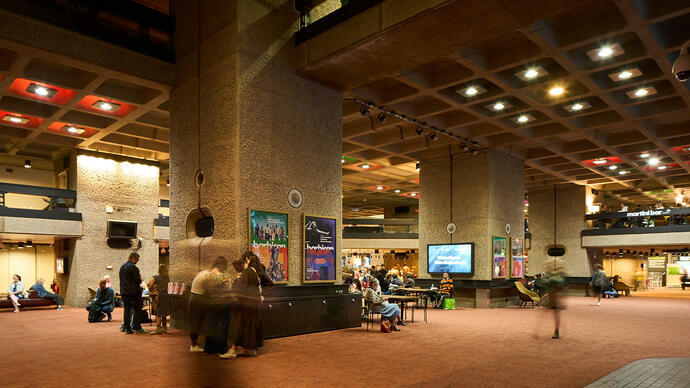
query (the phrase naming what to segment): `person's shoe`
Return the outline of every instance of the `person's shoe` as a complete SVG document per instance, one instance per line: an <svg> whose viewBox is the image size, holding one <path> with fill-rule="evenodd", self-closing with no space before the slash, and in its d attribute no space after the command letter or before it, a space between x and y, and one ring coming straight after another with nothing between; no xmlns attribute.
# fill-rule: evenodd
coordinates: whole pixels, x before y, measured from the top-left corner
<svg viewBox="0 0 690 388"><path fill-rule="evenodd" d="M135 332L130 329L125 329L125 333L128 334L132 334Z"/></svg>
<svg viewBox="0 0 690 388"><path fill-rule="evenodd" d="M406 325L403 321L398 321L397 325L403 326L407 326Z"/></svg>
<svg viewBox="0 0 690 388"><path fill-rule="evenodd" d="M121 332L125 332L127 330L123 327L125 326L123 326L121 324L120 329Z"/></svg>
<svg viewBox="0 0 690 388"><path fill-rule="evenodd" d="M248 357L256 357L257 355L257 353L255 349L245 349L245 350L242 355Z"/></svg>
<svg viewBox="0 0 690 388"><path fill-rule="evenodd" d="M230 349L229 351L223 354L219 355L220 358L225 359L233 359L237 358L238 355L237 354L233 349ZM191 349L190 350L191 352ZM203 352L203 349L202 350Z"/></svg>
<svg viewBox="0 0 690 388"><path fill-rule="evenodd" d="M553 334L552 339L558 339L559 337L559 331L560 330L556 329L554 335Z"/></svg>
<svg viewBox="0 0 690 388"><path fill-rule="evenodd" d="M595 305L600 306L600 302L596 302L598 303Z"/></svg>
<svg viewBox="0 0 690 388"><path fill-rule="evenodd" d="M141 328L137 329L135 331L136 334L144 334L149 332L148 330Z"/></svg>
<svg viewBox="0 0 690 388"><path fill-rule="evenodd" d="M107 321L110 322L112 322L112 316L108 317Z"/></svg>
<svg viewBox="0 0 690 388"><path fill-rule="evenodd" d="M162 327L161 329L163 333L167 333L168 331L167 327Z"/></svg>
<svg viewBox="0 0 690 388"><path fill-rule="evenodd" d="M56 310L61 310L64 308L62 306L58 306L57 305Z"/></svg>
<svg viewBox="0 0 690 388"><path fill-rule="evenodd" d="M163 334L163 332L162 328L158 327L155 331L151 332L151 334Z"/></svg>
<svg viewBox="0 0 690 388"><path fill-rule="evenodd" d="M21 312L20 311L19 309L16 309L12 312L17 313Z"/></svg>
<svg viewBox="0 0 690 388"><path fill-rule="evenodd" d="M193 353L199 353L204 352L204 348L198 345L190 345L189 351Z"/></svg>
<svg viewBox="0 0 690 388"><path fill-rule="evenodd" d="M399 329L394 325L392 326L391 327L391 331L400 331L400 329Z"/></svg>

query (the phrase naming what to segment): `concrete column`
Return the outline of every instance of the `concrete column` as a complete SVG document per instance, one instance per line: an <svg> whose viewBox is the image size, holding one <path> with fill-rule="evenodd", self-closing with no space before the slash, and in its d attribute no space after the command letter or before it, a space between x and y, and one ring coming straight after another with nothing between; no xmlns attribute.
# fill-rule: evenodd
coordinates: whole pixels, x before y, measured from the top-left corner
<svg viewBox="0 0 690 388"><path fill-rule="evenodd" d="M444 243L473 242L475 246L475 266L473 280L492 280L492 236L524 238L524 214L523 210L524 190L524 161L497 151L490 150L474 156L464 153L438 159L421 161L420 172L420 277L428 277L427 244ZM453 235L446 233L446 225L451 222L456 223L457 230ZM506 233L506 224L510 224L510 233Z"/></svg>
<svg viewBox="0 0 690 388"><path fill-rule="evenodd" d="M148 281L158 270L158 247L153 235L153 222L157 218L159 199L159 168L157 163L105 154L80 151L80 154L72 157L69 177L70 188L77 191L76 211L82 214L82 237L75 240L70 250L62 251L70 257L68 264L68 283L66 289L66 303L71 306L84 306L89 298L88 287L95 289L99 286L97 281L107 274L112 276L115 290L119 292L119 268L127 259L130 252L135 249L141 256L138 266L144 280ZM141 249L131 248L118 249L107 247L107 230L108 220L133 221L138 223L137 235L141 240ZM112 213L106 212L106 207L112 208Z"/></svg>
<svg viewBox="0 0 690 388"><path fill-rule="evenodd" d="M171 236L171 276L182 281L189 279L218 255L235 258L248 247L248 208L289 213L289 285L300 285L302 266L302 214L336 217L341 226L341 168L340 163L342 132L341 93L297 76L293 69L299 55L293 41L299 18L292 1L209 1L186 1L174 2L177 25L175 45L177 58L175 87L171 94L171 158L170 162ZM190 214L201 206L215 218L215 232L212 238L201 239L188 232L187 221ZM294 210L287 202L287 192L297 187L305 198L301 208ZM199 186L195 177L198 170L203 171L204 183ZM337 275L339 279L340 233L338 229Z"/></svg>
<svg viewBox="0 0 690 388"><path fill-rule="evenodd" d="M586 249L581 246L581 231L586 228L585 216L587 209L588 198L592 196L590 188L572 184L556 186L555 198L556 222L554 227L554 187L546 188L542 190L528 192L529 208L528 220L530 232L532 236L531 248L528 253L529 259L528 269L530 275L548 270L543 263L550 258L547 253L548 248L554 245L554 230L555 232L556 245L564 247L567 253L561 258L566 262L568 276L590 276L590 262Z"/></svg>

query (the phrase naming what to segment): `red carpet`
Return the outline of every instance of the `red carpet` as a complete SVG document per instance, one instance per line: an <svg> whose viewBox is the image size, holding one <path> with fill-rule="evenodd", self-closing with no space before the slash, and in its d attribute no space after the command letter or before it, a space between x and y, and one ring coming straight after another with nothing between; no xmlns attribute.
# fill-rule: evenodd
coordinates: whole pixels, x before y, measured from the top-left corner
<svg viewBox="0 0 690 388"><path fill-rule="evenodd" d="M116 309L114 322L88 324L86 310L73 308L60 311L49 309L26 310L19 314L6 310L0 311L0 347L3 351L5 367L0 387L94 387L99 386L122 387L194 387L269 386L274 387L377 386L532 387L581 387L637 359L657 357L690 357L690 299L635 298L629 297L602 301L602 307L594 307L592 298L568 298L568 310L563 312L562 339L552 341L552 314L547 310L510 308L487 310L461 309L454 311L429 311L429 323L420 322L421 310L416 315L417 321L395 333L366 332L364 328L327 332L266 341L257 358L221 360L216 356L188 353L188 341L185 333L173 329L169 335L126 335L118 331L123 309Z"/></svg>

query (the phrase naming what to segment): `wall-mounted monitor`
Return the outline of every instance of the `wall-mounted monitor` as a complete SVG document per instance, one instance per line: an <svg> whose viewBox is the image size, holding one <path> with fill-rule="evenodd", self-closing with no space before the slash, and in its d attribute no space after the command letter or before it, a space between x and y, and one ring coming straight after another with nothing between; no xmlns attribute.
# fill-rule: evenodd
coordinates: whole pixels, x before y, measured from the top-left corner
<svg viewBox="0 0 690 388"><path fill-rule="evenodd" d="M440 244L429 244L427 248L428 273L437 274L446 272L450 274L470 275L474 275L474 243L468 243Z"/></svg>
<svg viewBox="0 0 690 388"><path fill-rule="evenodd" d="M109 220L108 222L107 237L115 239L133 239L137 238L137 222L125 221Z"/></svg>

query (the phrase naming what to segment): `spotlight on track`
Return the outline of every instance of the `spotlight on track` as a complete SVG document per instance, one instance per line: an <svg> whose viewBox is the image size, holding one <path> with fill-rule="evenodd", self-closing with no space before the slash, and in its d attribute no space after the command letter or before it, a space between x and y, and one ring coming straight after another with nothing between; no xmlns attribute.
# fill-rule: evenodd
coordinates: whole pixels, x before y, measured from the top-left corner
<svg viewBox="0 0 690 388"><path fill-rule="evenodd" d="M424 132L422 127L417 127L415 131L417 135L420 135L421 136Z"/></svg>
<svg viewBox="0 0 690 388"><path fill-rule="evenodd" d="M380 112L377 116L377 120L382 123L386 120L386 114L384 112Z"/></svg>
<svg viewBox="0 0 690 388"><path fill-rule="evenodd" d="M359 110L362 116L366 116L370 114L369 109L367 107L363 106Z"/></svg>

